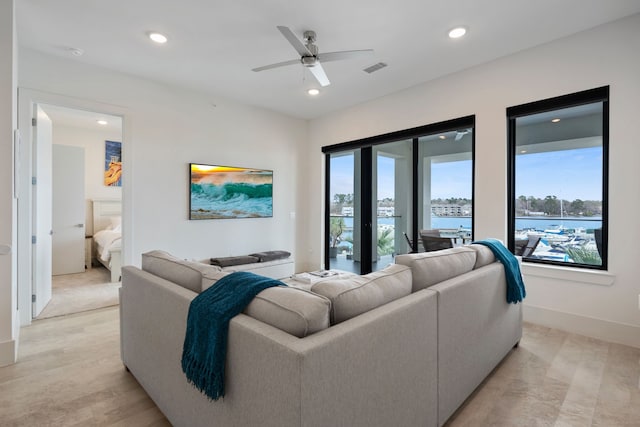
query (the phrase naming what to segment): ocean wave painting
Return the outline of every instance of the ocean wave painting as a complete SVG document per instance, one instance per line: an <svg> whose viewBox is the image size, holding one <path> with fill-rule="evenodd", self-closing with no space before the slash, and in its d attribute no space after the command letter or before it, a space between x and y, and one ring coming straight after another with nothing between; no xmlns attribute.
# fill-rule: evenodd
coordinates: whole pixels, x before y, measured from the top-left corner
<svg viewBox="0 0 640 427"><path fill-rule="evenodd" d="M273 217L273 172L269 170L251 169L234 167L194 164L190 164L190 219L252 218Z"/></svg>

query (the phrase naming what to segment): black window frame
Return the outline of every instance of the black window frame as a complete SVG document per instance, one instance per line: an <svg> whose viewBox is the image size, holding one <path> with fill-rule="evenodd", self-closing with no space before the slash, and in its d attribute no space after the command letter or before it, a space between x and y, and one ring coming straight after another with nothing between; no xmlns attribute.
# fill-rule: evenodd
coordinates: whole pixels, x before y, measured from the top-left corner
<svg viewBox="0 0 640 427"><path fill-rule="evenodd" d="M508 239L508 249L514 253L515 245L516 197L515 167L517 153L516 140L516 118L593 103L602 102L602 222L601 265L594 265L541 259L523 258L523 262L598 270L608 270L608 188L609 166L609 98L610 93L609 86L605 86L596 88L506 108L507 124L507 171L508 177L507 181Z"/></svg>

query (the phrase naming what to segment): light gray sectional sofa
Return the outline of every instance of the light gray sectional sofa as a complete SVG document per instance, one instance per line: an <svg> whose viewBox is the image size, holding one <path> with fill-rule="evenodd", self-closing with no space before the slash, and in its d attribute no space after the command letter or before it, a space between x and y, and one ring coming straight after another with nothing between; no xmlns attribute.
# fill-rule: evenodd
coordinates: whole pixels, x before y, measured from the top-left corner
<svg viewBox="0 0 640 427"><path fill-rule="evenodd" d="M506 304L506 281L503 267L485 246L472 245L443 251L396 256L396 264L366 276L339 275L318 281L308 290L280 287L270 288L260 293L243 313L232 319L229 332L224 398L213 402L188 384L180 363L189 304L197 294L227 273L212 266L180 260L158 250L142 256L142 269L124 266L121 293L121 325L122 361L174 426L441 426L520 340L522 329L521 305Z"/></svg>

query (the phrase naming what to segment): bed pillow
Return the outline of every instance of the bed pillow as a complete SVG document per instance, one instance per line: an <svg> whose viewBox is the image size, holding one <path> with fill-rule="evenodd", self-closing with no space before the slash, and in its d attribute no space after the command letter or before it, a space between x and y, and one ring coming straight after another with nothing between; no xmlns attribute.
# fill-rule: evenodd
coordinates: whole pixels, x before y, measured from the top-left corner
<svg viewBox="0 0 640 427"><path fill-rule="evenodd" d="M114 229L121 226L121 216L111 216L113 217L109 217L112 228L113 229Z"/></svg>
<svg viewBox="0 0 640 427"><path fill-rule="evenodd" d="M250 254L248 255L258 258L260 262L267 262L281 259L285 259L290 257L291 253L287 251L281 250L275 250L273 251L267 251Z"/></svg>
<svg viewBox="0 0 640 427"><path fill-rule="evenodd" d="M326 298L301 289L283 286L278 286L265 289L259 293L246 308L244 312L247 315L284 331L297 337L301 338L330 327L330 310L331 302Z"/></svg>
<svg viewBox="0 0 640 427"><path fill-rule="evenodd" d="M336 324L410 294L412 287L412 273L409 267L401 265L392 264L382 270L361 276L339 279L326 279L315 284L311 287L311 291L328 298L331 302L331 323Z"/></svg>

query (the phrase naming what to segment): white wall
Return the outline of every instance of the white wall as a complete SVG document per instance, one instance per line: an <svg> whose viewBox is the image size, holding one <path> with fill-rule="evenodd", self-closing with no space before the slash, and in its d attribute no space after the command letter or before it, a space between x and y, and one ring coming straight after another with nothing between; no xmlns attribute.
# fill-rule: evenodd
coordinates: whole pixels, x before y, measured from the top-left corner
<svg viewBox="0 0 640 427"><path fill-rule="evenodd" d="M57 125L54 120L53 127L53 144L81 147L85 149L85 199L119 199L122 195L122 187L117 187L105 186L104 183L105 140L116 141L121 141L122 137L122 133L118 131L104 131L99 129L93 130L84 128L65 125Z"/></svg>
<svg viewBox="0 0 640 427"><path fill-rule="evenodd" d="M0 5L0 367L15 362L17 354L18 324L17 318L16 253L16 203L13 197L13 137L14 131L17 127L17 100L16 95L17 59L17 40L15 27L14 0L1 0ZM5 253L9 246L12 252Z"/></svg>
<svg viewBox="0 0 640 427"><path fill-rule="evenodd" d="M91 129L57 124L53 121L53 144L73 146L84 148L85 193L84 197L87 201L86 234L92 235L92 210L91 200L98 199L122 199L122 187L104 186L105 140L116 141L122 141L122 132L117 130ZM53 168L57 167L54 162Z"/></svg>
<svg viewBox="0 0 640 427"><path fill-rule="evenodd" d="M117 106L124 114L123 167L124 233L125 263L140 265L140 254L151 249L162 249L184 258L207 258L213 256L238 255L260 250L283 249L295 253L295 220L291 218L296 209L298 182L296 166L299 154L306 139L306 122L279 114L202 94L190 92L73 61L43 55L33 51L21 50L19 85L47 93L62 94L71 99L83 99ZM188 162L196 162L272 169L274 173L274 218L188 221L189 185Z"/></svg>
<svg viewBox="0 0 640 427"><path fill-rule="evenodd" d="M637 263L640 256L638 225L640 169L637 165L640 154L640 145L637 141L640 91L640 14L632 17L519 53L311 121L309 126L310 146L306 166L310 179L307 190L310 196L304 212L307 232L298 237L299 245L306 244L305 268L319 267L322 255L323 158L320 147L474 114L476 118L475 238L495 237L506 240L506 108L512 106L610 84L610 166L609 197L610 207L609 274L576 273L568 269L524 269L528 294L525 304L525 319L552 326L640 347L640 312L638 308L639 283Z"/></svg>

